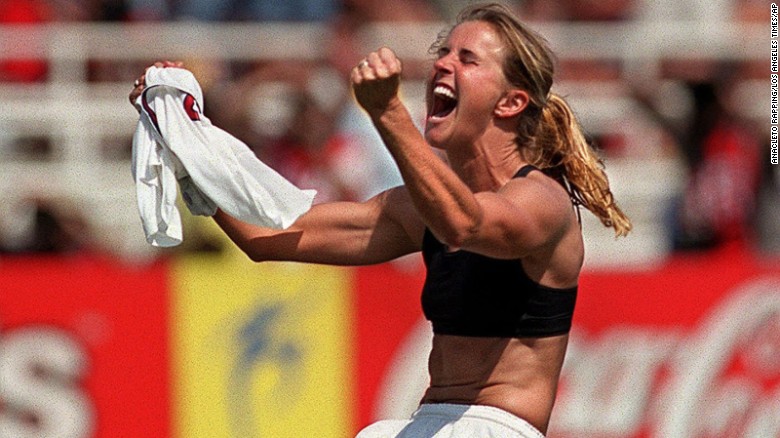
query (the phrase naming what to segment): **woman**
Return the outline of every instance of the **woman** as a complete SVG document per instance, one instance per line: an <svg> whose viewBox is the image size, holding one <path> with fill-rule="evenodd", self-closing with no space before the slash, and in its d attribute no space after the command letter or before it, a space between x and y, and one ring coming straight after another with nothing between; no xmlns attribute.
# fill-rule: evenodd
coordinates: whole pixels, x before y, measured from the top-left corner
<svg viewBox="0 0 780 438"><path fill-rule="evenodd" d="M553 73L552 56L543 39L524 27L508 10L498 4L471 6L461 13L455 26L432 47L437 55L429 79L424 137L417 129L398 95L402 65L389 48L374 52L353 69L351 79L356 98L375 124L403 177L405 185L390 189L363 203L331 203L316 205L283 232L246 225L218 211L214 219L233 241L255 261L280 260L349 265L379 263L422 250L428 271L422 295L424 314L432 321L434 336L429 362L430 384L414 417L408 421L382 421L366 428L358 437L537 437L547 430L567 343L583 256L583 242L576 206L583 205L620 236L630 230L630 222L615 204L600 162L588 145L564 99L550 92ZM443 150L446 163L429 146Z"/></svg>

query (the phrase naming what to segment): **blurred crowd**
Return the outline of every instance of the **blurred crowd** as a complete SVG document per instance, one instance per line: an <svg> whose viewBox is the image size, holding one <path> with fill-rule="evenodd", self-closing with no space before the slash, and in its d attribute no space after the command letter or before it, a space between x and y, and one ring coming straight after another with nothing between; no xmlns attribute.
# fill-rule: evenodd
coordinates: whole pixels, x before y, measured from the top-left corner
<svg viewBox="0 0 780 438"><path fill-rule="evenodd" d="M184 60L201 82L206 96L206 114L214 123L245 142L263 160L300 187L318 189L316 202L365 199L402 181L371 125L352 100L347 79L350 70L364 54L356 40L362 29L376 22L449 22L469 0L1 0L0 4L0 25L14 23L85 22L162 22L185 21L233 22L316 22L328 26L330 38L324 59L311 61L243 62ZM686 169L686 183L668 207L668 238L675 251L705 251L737 245L780 252L780 227L778 219L778 170L769 164L769 131L766 122L745 116L741 84L768 78L769 58L764 62L695 59L664 63L659 80L675 80L678 99L685 102L683 111L669 111L659 93L660 84L626 78L614 62L561 60L557 79L618 81L662 132L665 144L660 153L677 157ZM764 0L566 0L554 2L542 0L504 1L529 22L611 22L645 20L704 20L711 22L769 22L769 8ZM4 239L0 228L0 251L8 253L80 251L91 244L81 239L89 221L43 199L30 199L25 238ZM49 68L44 60L16 59L0 61L0 83L45 82ZM90 68L91 81L131 82L146 65L113 66L95 63ZM606 157L631 156L622 139L596 135L594 139ZM406 80L424 79L426 65L409 64L405 66Z"/></svg>

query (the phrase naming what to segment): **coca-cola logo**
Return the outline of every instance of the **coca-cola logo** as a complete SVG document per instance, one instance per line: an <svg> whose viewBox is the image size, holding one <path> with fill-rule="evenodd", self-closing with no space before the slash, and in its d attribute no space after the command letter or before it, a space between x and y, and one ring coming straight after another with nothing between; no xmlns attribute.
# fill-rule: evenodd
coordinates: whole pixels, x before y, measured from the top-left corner
<svg viewBox="0 0 780 438"><path fill-rule="evenodd" d="M725 298L691 329L623 325L615 326L595 336L575 328L571 336L570 344L562 374L560 391L548 436L552 438L586 437L635 438L780 438L780 278L765 278L747 282L724 294ZM378 394L376 418L407 418L415 409L428 382L426 370L427 353L430 348L430 326L423 320L410 335L395 357Z"/></svg>
<svg viewBox="0 0 780 438"><path fill-rule="evenodd" d="M0 335L0 438L83 438L92 436L95 422L92 402L78 385L86 372L87 356L81 346L64 332L53 327L27 326Z"/></svg>

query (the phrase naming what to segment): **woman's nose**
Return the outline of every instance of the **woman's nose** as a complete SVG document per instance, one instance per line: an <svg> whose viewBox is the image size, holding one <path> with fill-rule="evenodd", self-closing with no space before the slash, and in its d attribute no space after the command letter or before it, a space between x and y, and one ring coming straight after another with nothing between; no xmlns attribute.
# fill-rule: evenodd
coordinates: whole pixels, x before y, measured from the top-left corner
<svg viewBox="0 0 780 438"><path fill-rule="evenodd" d="M434 63L434 68L438 71L448 72L452 72L452 58L451 54L447 54L438 58Z"/></svg>

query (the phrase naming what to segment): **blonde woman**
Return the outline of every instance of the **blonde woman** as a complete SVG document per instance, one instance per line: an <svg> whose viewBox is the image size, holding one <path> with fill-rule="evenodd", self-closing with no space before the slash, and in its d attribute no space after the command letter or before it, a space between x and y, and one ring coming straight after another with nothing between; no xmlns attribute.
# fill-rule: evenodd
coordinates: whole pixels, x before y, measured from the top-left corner
<svg viewBox="0 0 780 438"><path fill-rule="evenodd" d="M372 54L353 71L352 80L357 99L371 117L399 167L406 183L396 204L411 204L408 214L399 216L414 249L419 245L422 226L422 252L428 271L422 294L423 311L433 325L434 339L429 361L430 385L411 421L383 421L368 427L358 437L538 437L547 431L571 325L583 255L582 235L575 208L582 205L622 236L630 230L630 221L616 206L598 158L587 143L569 107L561 97L550 93L553 79L553 57L543 39L528 29L507 10L497 4L469 7L461 13L455 26L433 46L436 56L428 87L428 116L423 137L417 133L396 92L402 63L386 48ZM448 164L436 158L428 145L444 150Z"/></svg>
<svg viewBox="0 0 780 438"><path fill-rule="evenodd" d="M583 256L583 242L577 207L585 207L620 236L630 231L630 221L615 204L602 165L586 141L566 101L550 92L553 79L553 56L543 39L528 29L503 6L492 4L467 7L460 15L455 25L434 44L435 60L430 73L427 98L427 118L423 135L415 126L398 93L403 64L387 47L370 54L353 69L351 80L357 100L370 117L395 160L405 183L362 203L332 203L316 205L288 229L281 231L249 226L218 211L214 218L229 237L255 261L282 260L345 265L374 264L421 250L428 271L422 294L423 311L432 324L434 336L429 362L430 385L412 419L380 421L361 431L359 438L386 437L540 437L547 431L571 326ZM444 151L446 163L430 148Z"/></svg>

